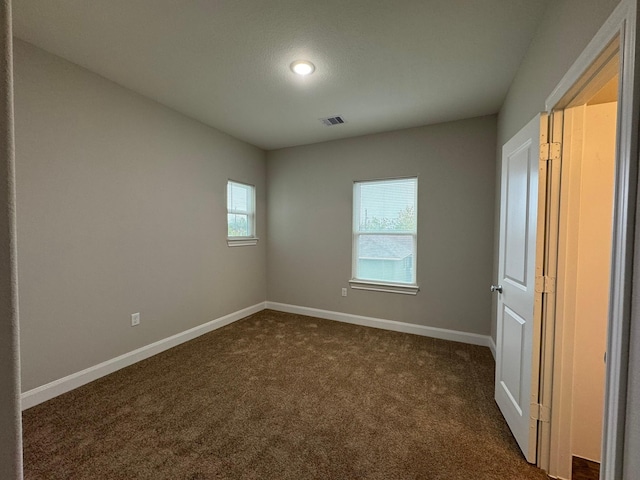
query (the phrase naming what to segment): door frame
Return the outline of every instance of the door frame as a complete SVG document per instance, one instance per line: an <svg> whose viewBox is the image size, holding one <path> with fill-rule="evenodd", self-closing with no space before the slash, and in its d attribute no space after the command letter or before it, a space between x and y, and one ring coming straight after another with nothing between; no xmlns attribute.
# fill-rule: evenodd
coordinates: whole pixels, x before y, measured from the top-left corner
<svg viewBox="0 0 640 480"><path fill-rule="evenodd" d="M638 88L634 81L637 68L635 58L638 39L636 35L637 6L638 0L622 0L608 19L565 75L546 101L545 107L552 120L551 136L562 133L562 112L601 71L604 65L597 62L619 37L620 55L615 188L609 317L608 328L606 378L601 471L601 479L611 480L623 478L624 439L629 353L629 336L631 320L631 287L638 176L638 137L636 132L638 125ZM541 404L546 399L550 400L553 416L554 397L553 392L554 355L559 344L555 335L557 328L554 312L549 312L542 318L544 326L541 357ZM539 441L538 466L548 471L552 452L551 427L542 425ZM552 137L551 142L558 141Z"/></svg>

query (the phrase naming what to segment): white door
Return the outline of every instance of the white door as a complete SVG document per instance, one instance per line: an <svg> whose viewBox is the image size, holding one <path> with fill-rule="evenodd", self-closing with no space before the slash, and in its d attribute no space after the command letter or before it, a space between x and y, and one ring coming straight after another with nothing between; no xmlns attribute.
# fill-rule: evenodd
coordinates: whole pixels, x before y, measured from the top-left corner
<svg viewBox="0 0 640 480"><path fill-rule="evenodd" d="M491 287L497 294L497 329L495 399L526 459L531 463L536 463L537 413L534 409L538 398L539 363L540 329L534 323L534 314L536 274L536 240L539 184L540 146L546 139L546 116L538 115L517 134L502 147L502 167L498 285L502 288ZM541 122L545 128L541 139Z"/></svg>

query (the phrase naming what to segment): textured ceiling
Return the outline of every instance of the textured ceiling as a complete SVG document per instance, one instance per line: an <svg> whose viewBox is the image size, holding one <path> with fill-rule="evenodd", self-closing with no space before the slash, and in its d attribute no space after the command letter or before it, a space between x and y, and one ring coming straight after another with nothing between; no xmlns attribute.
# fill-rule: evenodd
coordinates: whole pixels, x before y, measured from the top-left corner
<svg viewBox="0 0 640 480"><path fill-rule="evenodd" d="M266 150L497 113L549 0L135 0L13 0L15 35L200 121ZM310 77L297 77L288 69L291 62L300 58L312 60L317 71ZM342 114L348 123L326 128L318 118Z"/></svg>

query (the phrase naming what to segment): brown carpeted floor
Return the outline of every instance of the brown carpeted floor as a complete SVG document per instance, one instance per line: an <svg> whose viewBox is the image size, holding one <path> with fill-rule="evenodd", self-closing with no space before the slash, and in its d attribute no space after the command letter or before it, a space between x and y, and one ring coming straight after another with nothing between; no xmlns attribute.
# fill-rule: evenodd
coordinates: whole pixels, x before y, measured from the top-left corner
<svg viewBox="0 0 640 480"><path fill-rule="evenodd" d="M545 480L549 477L525 462L493 400L493 358L485 348L266 310L23 412L25 479L341 479Z"/></svg>

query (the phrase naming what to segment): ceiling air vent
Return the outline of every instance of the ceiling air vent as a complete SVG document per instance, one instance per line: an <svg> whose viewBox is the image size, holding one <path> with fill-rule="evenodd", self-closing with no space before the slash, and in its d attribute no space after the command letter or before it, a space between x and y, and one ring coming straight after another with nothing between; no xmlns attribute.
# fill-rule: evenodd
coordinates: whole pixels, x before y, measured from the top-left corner
<svg viewBox="0 0 640 480"><path fill-rule="evenodd" d="M338 125L346 123L345 122L344 118L341 116L332 116L334 117L322 118L320 119L325 126L331 126Z"/></svg>

